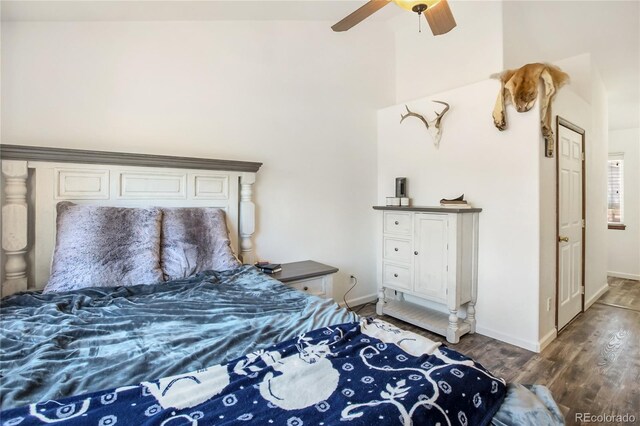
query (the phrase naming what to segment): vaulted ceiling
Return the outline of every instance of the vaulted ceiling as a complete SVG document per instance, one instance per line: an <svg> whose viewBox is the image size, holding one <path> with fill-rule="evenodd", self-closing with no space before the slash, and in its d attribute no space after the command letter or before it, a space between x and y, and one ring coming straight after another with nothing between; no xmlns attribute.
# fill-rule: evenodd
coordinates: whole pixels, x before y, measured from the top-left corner
<svg viewBox="0 0 640 426"><path fill-rule="evenodd" d="M503 26L505 33L504 47L507 66L531 55L523 50L523 46L534 51L536 55L550 62L584 53L590 53L601 75L609 96L610 129L640 127L640 1L536 1L504 1L504 20L517 20L517 25L507 21ZM338 0L255 0L209 1L176 0L170 1L138 0L129 1L51 0L41 1L2 0L2 21L62 21L165 20L305 20L336 22L365 1ZM371 17L365 25L370 26L407 13L396 7L385 7ZM450 0L452 10L465 7L464 0ZM489 32L503 29L488 28ZM510 25L518 31L509 31Z"/></svg>
<svg viewBox="0 0 640 426"><path fill-rule="evenodd" d="M508 66L514 66L531 57L550 62L585 53L590 53L595 66L598 70L607 90L609 101L609 129L635 128L640 127L640 2L636 1L510 1L504 3L504 19L515 22L505 21L505 60Z"/></svg>

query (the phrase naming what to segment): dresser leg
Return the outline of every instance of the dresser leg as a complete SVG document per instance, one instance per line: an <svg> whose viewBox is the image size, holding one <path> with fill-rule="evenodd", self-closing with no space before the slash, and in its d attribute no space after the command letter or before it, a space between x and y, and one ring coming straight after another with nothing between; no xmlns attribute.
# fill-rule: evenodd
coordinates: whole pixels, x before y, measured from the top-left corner
<svg viewBox="0 0 640 426"><path fill-rule="evenodd" d="M470 328L469 333L471 334L475 333L476 329L475 307L475 305L474 301L470 301L468 305L467 310L467 317L466 322L469 324Z"/></svg>
<svg viewBox="0 0 640 426"><path fill-rule="evenodd" d="M450 309L449 312L450 312L449 317L449 322L447 330L447 341L454 344L459 342L459 332L457 310Z"/></svg>
<svg viewBox="0 0 640 426"><path fill-rule="evenodd" d="M376 305L376 311L377 315L383 315L383 309L385 302L385 293L384 288L380 288L378 294L378 301Z"/></svg>

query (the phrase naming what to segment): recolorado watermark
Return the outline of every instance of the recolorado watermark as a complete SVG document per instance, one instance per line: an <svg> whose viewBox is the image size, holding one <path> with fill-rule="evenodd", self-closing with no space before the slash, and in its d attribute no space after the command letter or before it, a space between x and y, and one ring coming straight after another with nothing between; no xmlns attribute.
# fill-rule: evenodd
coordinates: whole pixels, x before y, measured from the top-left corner
<svg viewBox="0 0 640 426"><path fill-rule="evenodd" d="M604 424L609 423L614 424L635 423L637 419L636 415L630 413L622 414L596 414L584 412L584 413L579 412L575 414L575 421L583 423L591 423Z"/></svg>

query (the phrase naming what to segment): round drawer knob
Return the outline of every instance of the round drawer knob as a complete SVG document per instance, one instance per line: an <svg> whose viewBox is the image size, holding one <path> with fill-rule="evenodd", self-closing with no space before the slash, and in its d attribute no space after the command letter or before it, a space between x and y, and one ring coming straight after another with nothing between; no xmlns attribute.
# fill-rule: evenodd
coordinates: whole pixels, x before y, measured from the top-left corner
<svg viewBox="0 0 640 426"><path fill-rule="evenodd" d="M418 255L419 254L418 251L414 251L414 255Z"/></svg>
<svg viewBox="0 0 640 426"><path fill-rule="evenodd" d="M399 225L399 221L395 221L395 225Z"/></svg>
<svg viewBox="0 0 640 426"><path fill-rule="evenodd" d="M400 250L397 248L398 247L394 248L394 251L398 252Z"/></svg>
<svg viewBox="0 0 640 426"><path fill-rule="evenodd" d="M395 272L394 277L396 277L397 279L398 275L397 272L396 274Z"/></svg>
<svg viewBox="0 0 640 426"><path fill-rule="evenodd" d="M302 289L304 289L304 291L308 291L308 287L306 286Z"/></svg>

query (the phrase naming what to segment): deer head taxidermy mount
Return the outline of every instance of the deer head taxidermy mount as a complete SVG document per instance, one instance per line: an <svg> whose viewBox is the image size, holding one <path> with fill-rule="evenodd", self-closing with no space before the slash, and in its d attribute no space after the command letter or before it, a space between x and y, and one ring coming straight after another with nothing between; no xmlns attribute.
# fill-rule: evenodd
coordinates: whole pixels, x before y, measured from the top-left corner
<svg viewBox="0 0 640 426"><path fill-rule="evenodd" d="M540 63L532 63L523 66L519 69L507 70L500 74L492 75L493 78L498 78L502 85L493 112L493 120L496 127L500 130L505 130L507 126L505 105L511 102L519 113L530 111L538 97L538 90L540 79L544 85L544 93L540 109L542 134L545 140L545 156L554 157L554 136L551 123L551 104L559 89L569 81L569 76L557 67L552 65Z"/></svg>
<svg viewBox="0 0 640 426"><path fill-rule="evenodd" d="M406 111L407 109L407 114L401 114L401 118L400 123L402 123L406 118L410 117L414 117L420 119L424 123L432 138L434 144L436 148L438 148L442 132L441 122L443 117L450 108L449 104L445 102L434 100L433 102L445 105L445 108L439 113L435 112L436 116L433 120L429 120L422 115L411 111L410 110L407 105L405 105Z"/></svg>
<svg viewBox="0 0 640 426"><path fill-rule="evenodd" d="M429 25L434 36L444 34L450 31L457 25L450 8L446 0L371 0L331 27L334 31L339 32L346 31L358 24L383 7L392 2L392 1L405 10L412 11L418 14L419 20L423 14Z"/></svg>

